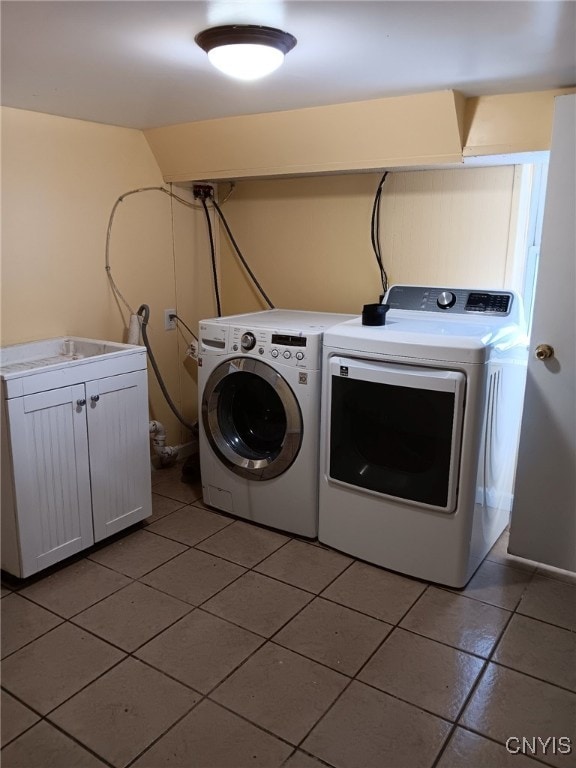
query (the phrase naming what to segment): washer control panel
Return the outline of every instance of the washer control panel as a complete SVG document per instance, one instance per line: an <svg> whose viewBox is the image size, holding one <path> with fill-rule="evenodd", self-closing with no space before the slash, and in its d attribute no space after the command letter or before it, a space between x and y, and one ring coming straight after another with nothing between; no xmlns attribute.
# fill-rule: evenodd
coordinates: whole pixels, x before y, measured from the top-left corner
<svg viewBox="0 0 576 768"><path fill-rule="evenodd" d="M386 298L386 303L393 309L458 314L482 313L486 315L507 316L511 312L514 296L510 291L493 291L435 287L406 286L396 285L390 288Z"/></svg>
<svg viewBox="0 0 576 768"><path fill-rule="evenodd" d="M238 356L252 356L269 361L302 369L318 370L320 366L321 348L321 334L306 335L296 332L278 332L265 328L251 328L207 322L201 322L199 327L200 333L200 353L205 354L238 354Z"/></svg>
<svg viewBox="0 0 576 768"><path fill-rule="evenodd" d="M256 345L256 339L253 333L248 331L248 332L243 333L241 337L240 344L242 351L249 351L253 349Z"/></svg>

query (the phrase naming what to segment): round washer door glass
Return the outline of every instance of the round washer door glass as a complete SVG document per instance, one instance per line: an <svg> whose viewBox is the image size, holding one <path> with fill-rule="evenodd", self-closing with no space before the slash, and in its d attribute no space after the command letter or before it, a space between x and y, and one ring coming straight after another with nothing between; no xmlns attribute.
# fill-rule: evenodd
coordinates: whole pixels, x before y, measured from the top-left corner
<svg viewBox="0 0 576 768"><path fill-rule="evenodd" d="M299 404L290 386L282 376L268 364L251 358L234 358L219 365L211 374L205 386L202 399L202 417L205 433L212 448L223 463L236 474L254 480L267 480L279 476L289 468L296 458L302 442L303 426Z"/></svg>

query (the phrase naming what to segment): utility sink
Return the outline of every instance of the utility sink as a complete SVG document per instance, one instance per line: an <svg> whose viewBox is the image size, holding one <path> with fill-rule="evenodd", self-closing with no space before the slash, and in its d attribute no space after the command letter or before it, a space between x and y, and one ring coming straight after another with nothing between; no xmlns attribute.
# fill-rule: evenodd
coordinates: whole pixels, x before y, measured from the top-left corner
<svg viewBox="0 0 576 768"><path fill-rule="evenodd" d="M149 434L146 348L141 346L67 336L0 348L1 470L1 568L19 578L26 578L75 554L151 515Z"/></svg>
<svg viewBox="0 0 576 768"><path fill-rule="evenodd" d="M0 378L3 382L6 397L28 394L41 388L63 386L100 375L89 370L96 362L104 364L108 361L109 375L114 375L125 371L124 357L136 354L144 360L137 368L145 367L145 347L109 341L68 336L8 346L0 348Z"/></svg>

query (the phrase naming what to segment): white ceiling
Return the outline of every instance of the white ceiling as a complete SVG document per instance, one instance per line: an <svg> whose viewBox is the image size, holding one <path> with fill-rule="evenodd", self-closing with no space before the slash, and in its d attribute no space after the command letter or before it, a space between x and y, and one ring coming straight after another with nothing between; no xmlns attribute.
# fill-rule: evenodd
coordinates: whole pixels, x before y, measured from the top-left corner
<svg viewBox="0 0 576 768"><path fill-rule="evenodd" d="M145 128L230 115L282 110L452 88L469 96L564 87L576 84L576 4L573 0L513 1L479 0L315 0L192 1L186 0L62 0L10 0L2 2L2 101L3 105L123 126ZM229 79L210 67L205 53L194 44L194 34L208 27L227 23L253 23L279 27L295 35L299 42L280 70L259 82L243 83Z"/></svg>

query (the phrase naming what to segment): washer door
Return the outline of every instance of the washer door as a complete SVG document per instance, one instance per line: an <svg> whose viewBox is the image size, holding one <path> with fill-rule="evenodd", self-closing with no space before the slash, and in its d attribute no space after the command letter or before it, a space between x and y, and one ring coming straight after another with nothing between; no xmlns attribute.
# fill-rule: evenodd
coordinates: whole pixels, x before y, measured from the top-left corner
<svg viewBox="0 0 576 768"><path fill-rule="evenodd" d="M268 364L252 358L233 358L219 365L211 374L205 386L202 399L202 420L207 439L218 457L230 470L242 477L254 480L268 480L280 475L288 469L294 461L300 449L303 433L302 417L297 399L286 380Z"/></svg>

